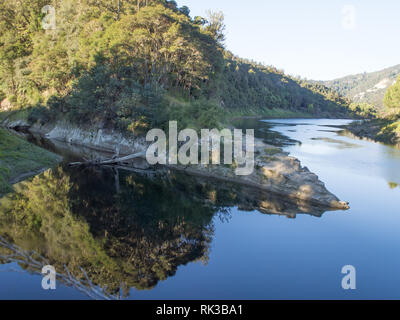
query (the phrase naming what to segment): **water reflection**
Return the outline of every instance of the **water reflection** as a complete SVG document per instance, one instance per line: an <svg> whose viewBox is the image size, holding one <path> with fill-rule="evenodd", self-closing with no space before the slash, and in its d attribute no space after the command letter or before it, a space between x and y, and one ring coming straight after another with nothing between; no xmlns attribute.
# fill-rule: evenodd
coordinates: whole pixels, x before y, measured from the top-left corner
<svg viewBox="0 0 400 320"><path fill-rule="evenodd" d="M270 124L264 121L260 121L259 119L253 118L243 118L239 119L236 119L233 123L235 127L243 130L248 129L255 129L255 137L262 139L267 143L271 145L280 147L301 144L301 142L295 139L286 136L277 131L273 130L275 124Z"/></svg>
<svg viewBox="0 0 400 320"><path fill-rule="evenodd" d="M292 145L285 145L285 151L298 158L314 172L318 171L317 165L312 164L314 158L317 163L323 158L325 166L328 164L334 167L336 163L342 162L348 169L363 174L366 172L376 172L389 183L400 183L400 172L398 169L398 165L400 158L400 149L379 143L372 143L365 139L359 139L348 131L343 129L345 125L349 124L353 120L305 119L298 120L294 119L286 120L267 120L263 123L267 124L268 130L273 130L278 134L291 140L300 140L302 144Z"/></svg>
<svg viewBox="0 0 400 320"><path fill-rule="evenodd" d="M317 141L321 141L332 144L335 144L337 149L348 149L348 148L352 149L357 148L361 148L361 146L356 144L345 141L340 140L331 138L323 137L319 137L317 138L313 138L310 140Z"/></svg>
<svg viewBox="0 0 400 320"><path fill-rule="evenodd" d="M395 189L399 187L399 184L393 182L389 182L388 184L390 188L391 189Z"/></svg>
<svg viewBox="0 0 400 320"><path fill-rule="evenodd" d="M15 186L15 192L0 200L0 264L18 262L21 268L29 272L40 273L42 265L54 265L59 274L60 281L73 286L91 296L108 298L127 297L131 287L141 290L154 288L159 282L175 275L178 267L196 261L208 263L210 247L214 234L214 218L229 220L231 207L238 207L244 211L259 211L266 214L277 214L295 218L297 214L305 213L320 217L324 213L323 209L312 207L300 201L287 200L256 190L189 176L171 171L161 171L156 173L142 174L113 169L92 169L79 170L61 166Z"/></svg>

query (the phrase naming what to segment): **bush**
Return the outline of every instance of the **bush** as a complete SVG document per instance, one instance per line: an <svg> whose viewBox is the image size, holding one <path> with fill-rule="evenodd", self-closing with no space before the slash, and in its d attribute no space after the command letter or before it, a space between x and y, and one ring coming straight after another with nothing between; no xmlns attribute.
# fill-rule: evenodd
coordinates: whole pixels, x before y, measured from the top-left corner
<svg viewBox="0 0 400 320"><path fill-rule="evenodd" d="M221 125L221 120L223 115L221 107L214 101L203 99L188 101L184 101L170 97L166 98L167 105L160 112L161 117L163 120L163 126L165 127L168 121L177 121L179 130L190 128L197 130L204 129L219 129Z"/></svg>

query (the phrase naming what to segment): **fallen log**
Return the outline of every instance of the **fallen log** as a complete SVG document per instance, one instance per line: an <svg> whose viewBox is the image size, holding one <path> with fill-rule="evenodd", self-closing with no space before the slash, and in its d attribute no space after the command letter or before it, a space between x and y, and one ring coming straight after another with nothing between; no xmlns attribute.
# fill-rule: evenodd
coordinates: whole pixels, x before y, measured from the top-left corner
<svg viewBox="0 0 400 320"><path fill-rule="evenodd" d="M69 166L90 166L111 165L115 165L132 160L140 158L145 158L146 154L146 152L139 152L141 153L132 154L124 157L106 160L91 160L83 162L74 162L69 164Z"/></svg>

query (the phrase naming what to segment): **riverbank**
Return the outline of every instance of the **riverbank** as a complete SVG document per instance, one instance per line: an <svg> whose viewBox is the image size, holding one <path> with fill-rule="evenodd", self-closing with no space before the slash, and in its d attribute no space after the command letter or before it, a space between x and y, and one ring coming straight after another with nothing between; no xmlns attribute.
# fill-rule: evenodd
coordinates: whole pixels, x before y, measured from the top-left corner
<svg viewBox="0 0 400 320"><path fill-rule="evenodd" d="M365 139L390 145L395 146L400 148L400 120L376 119L371 120L365 120L361 122L354 122L344 128L357 137L363 139Z"/></svg>
<svg viewBox="0 0 400 320"><path fill-rule="evenodd" d="M228 118L234 120L240 118L255 118L264 119L268 118L272 119L281 118L311 118L314 116L310 113L304 112L294 111L278 108L272 108L274 109L266 108L262 108L254 109L251 108L243 110L237 110L229 112Z"/></svg>
<svg viewBox="0 0 400 320"><path fill-rule="evenodd" d="M175 167L192 175L215 177L221 180L237 183L241 185L254 187L290 199L296 199L308 202L315 205L333 209L349 209L348 202L340 201L337 197L327 190L325 186L314 173L303 167L297 159L290 157L278 147L265 144L261 139L257 139L255 149L255 170L251 175L242 177L235 175L235 166L209 166L199 165L188 168L184 166ZM75 145L106 153L109 159L114 153L123 156L134 154L145 153L149 144L145 141L144 137L125 136L116 129L107 129L100 126L84 127L78 126L66 121L49 122L45 124L38 122L32 124L23 115L18 117L18 111L0 120L0 125L13 129L24 128L51 141L59 141L67 144L68 149ZM131 165L141 170L150 168L145 159L137 159ZM238 128L245 129L240 125L234 125ZM251 128L257 128L256 124Z"/></svg>
<svg viewBox="0 0 400 320"><path fill-rule="evenodd" d="M31 220L3 220L3 235L12 244L29 252L33 250L52 262L62 272L65 265L73 276L82 276L81 265L95 286L119 289L123 282L134 299L162 299L173 294L198 299L214 294L213 298L226 298L227 289L242 298L287 298L318 297L320 290L311 293L304 283L329 281L322 298L339 299L346 293L338 292L337 267L356 260L367 273L363 278L376 274L376 264L369 264L366 253L389 268L389 272L382 275L379 289L390 298L396 296L392 274L397 275L398 257L390 255L389 260L381 258L388 252L395 252L399 236L397 231L400 220L398 213L398 198L400 188L390 189L388 182L399 182L400 150L341 136L337 127L345 123L338 121L306 121L282 120L272 128L291 138L295 136L299 143L286 150L318 174L332 191L351 202L351 210L327 212L323 209L310 216L307 202L300 202L301 207L286 203L286 197L269 197L271 193L260 193L259 189L235 187L215 179L193 179L187 175L178 175L172 172L164 178L160 172L144 174L131 174L124 170L89 168L82 170L74 168L51 170L22 185L29 187L18 193L8 205L10 211L41 218L47 225L34 224L28 225ZM4 296L26 294L26 289L11 285L4 288ZM275 281L286 286L281 292L263 290ZM376 297L377 287L373 282L361 296ZM163 269L154 269L154 260L168 262ZM301 276L304 281L287 280L287 274ZM315 270L327 270L315 281ZM27 274L19 283L32 283ZM42 291L39 284L38 292L28 291L33 298ZM77 298L73 294L77 291L71 288L68 298ZM234 277L245 272L247 276L241 280ZM222 279L218 284L219 291L215 291L215 279ZM199 259L206 251L201 248L211 248L210 253ZM293 268L297 261L301 262L300 268ZM356 145L352 148L338 141ZM4 280L11 276L3 271ZM139 281L137 269L141 278L149 281ZM291 295L287 297L287 288L291 289ZM227 276L236 280L226 282ZM374 197L368 194L379 195L379 201ZM189 290L188 284L197 291ZM54 225L60 227L54 232ZM160 270L168 270L160 275Z"/></svg>
<svg viewBox="0 0 400 320"><path fill-rule="evenodd" d="M40 148L17 137L3 129L0 128L0 196L12 191L12 185L31 176L35 175L50 167L55 166L62 158L46 150Z"/></svg>
<svg viewBox="0 0 400 320"><path fill-rule="evenodd" d="M234 121L240 119L327 119L325 118L334 119L342 119L347 117L342 114L338 115L332 114L328 112L321 112L318 114L308 112L304 112L288 110L279 108L272 108L274 109L267 108L263 108L253 109L249 108L242 111L237 111L229 112L228 115L229 122Z"/></svg>

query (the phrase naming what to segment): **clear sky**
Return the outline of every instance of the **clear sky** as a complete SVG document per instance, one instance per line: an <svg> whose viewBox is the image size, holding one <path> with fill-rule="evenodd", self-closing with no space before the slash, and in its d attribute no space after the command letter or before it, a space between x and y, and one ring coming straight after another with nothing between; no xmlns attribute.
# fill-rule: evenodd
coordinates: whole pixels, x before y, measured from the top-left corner
<svg viewBox="0 0 400 320"><path fill-rule="evenodd" d="M277 67L292 75L299 75L308 79L327 80L356 73L376 71L391 66L400 64L400 0L253 0L177 0L179 6L186 5L191 9L191 16L205 16L207 10L224 11L227 28L226 47L236 55Z"/></svg>

